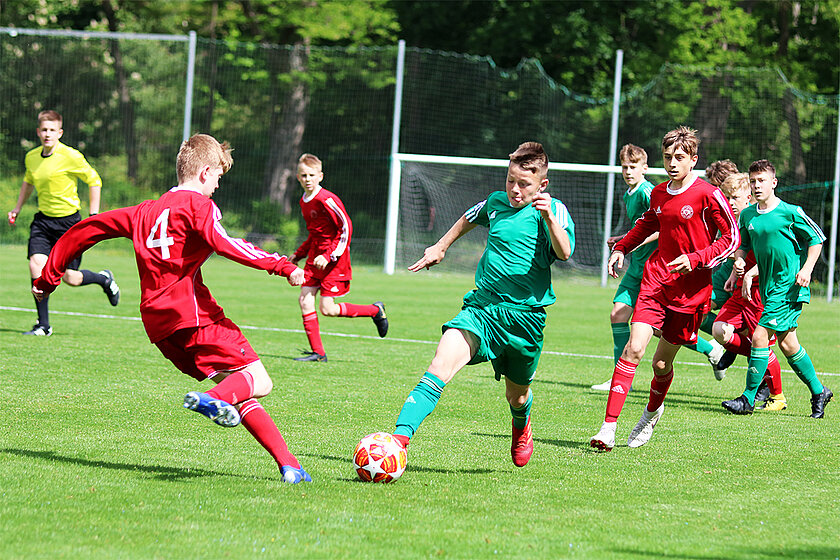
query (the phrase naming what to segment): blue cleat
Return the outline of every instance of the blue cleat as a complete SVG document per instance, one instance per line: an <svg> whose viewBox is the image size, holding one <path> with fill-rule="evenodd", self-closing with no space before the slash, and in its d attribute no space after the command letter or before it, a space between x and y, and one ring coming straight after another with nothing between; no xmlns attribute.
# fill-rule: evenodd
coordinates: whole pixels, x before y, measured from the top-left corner
<svg viewBox="0 0 840 560"><path fill-rule="evenodd" d="M295 468L284 464L281 468L284 482L295 484L302 482L312 482L311 476L302 468Z"/></svg>
<svg viewBox="0 0 840 560"><path fill-rule="evenodd" d="M238 425L241 419L239 413L234 406L224 401L218 399L214 399L205 393L199 392L190 392L184 398L184 407L191 410L201 413L221 426L228 427L234 427Z"/></svg>

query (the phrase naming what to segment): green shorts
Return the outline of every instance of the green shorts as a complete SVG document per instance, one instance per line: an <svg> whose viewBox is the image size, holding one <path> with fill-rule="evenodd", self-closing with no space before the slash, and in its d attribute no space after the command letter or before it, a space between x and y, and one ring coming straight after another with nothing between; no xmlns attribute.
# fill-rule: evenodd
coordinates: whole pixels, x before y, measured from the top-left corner
<svg viewBox="0 0 840 560"><path fill-rule="evenodd" d="M496 379L500 381L502 374L514 383L521 385L529 385L533 380L542 348L546 314L543 308L532 309L503 303L493 303L486 300L473 291L465 295L463 308L457 316L443 325L443 331L454 328L470 332L478 339L479 345L468 365L490 361L493 367Z"/></svg>
<svg viewBox="0 0 840 560"><path fill-rule="evenodd" d="M787 331L798 326L798 318L801 314L802 310L802 302L790 302L788 301L776 302L771 301L769 304L765 303L758 325L777 332L782 332Z"/></svg>
<svg viewBox="0 0 840 560"><path fill-rule="evenodd" d="M727 259L713 270L712 281L713 290L711 300L716 304L716 308L720 309L723 305L733 294L725 290L724 286L731 273L734 263L732 259Z"/></svg>
<svg viewBox="0 0 840 560"><path fill-rule="evenodd" d="M625 273L621 280L614 297L613 302L616 303L622 303L630 307L634 307L639 293L641 281L641 277L637 277L631 274Z"/></svg>

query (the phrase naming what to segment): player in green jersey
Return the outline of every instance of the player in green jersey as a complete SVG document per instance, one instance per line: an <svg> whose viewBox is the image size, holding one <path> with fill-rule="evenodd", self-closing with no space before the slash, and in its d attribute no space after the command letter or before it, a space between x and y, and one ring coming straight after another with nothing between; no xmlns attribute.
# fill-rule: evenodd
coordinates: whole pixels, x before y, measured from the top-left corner
<svg viewBox="0 0 840 560"><path fill-rule="evenodd" d="M799 342L796 333L797 323L803 304L810 301L809 286L813 269L819 257L825 236L817 224L807 216L801 208L782 201L774 194L777 183L774 166L768 160L758 160L751 164L749 170L751 191L758 204L743 210L740 216L741 245L737 251L734 269L738 275L743 276L745 267L744 255L751 249L755 256L759 271L759 284L764 310L753 334L745 392L735 399L723 402L723 407L735 414L749 414L753 412L756 390L768 366L770 336L775 333L779 346L795 373L808 387L811 393L811 418L823 418L825 405L834 397L832 391L821 384L809 356Z"/></svg>
<svg viewBox="0 0 840 560"><path fill-rule="evenodd" d="M478 225L488 227L487 245L475 273L476 289L466 294L461 312L443 326L443 332L432 362L418 384L409 394L398 417L394 435L405 446L421 423L434 409L446 384L466 365L491 361L497 380L505 375L506 395L512 416L512 438L511 455L515 466L525 466L533 451L530 417L532 394L530 387L541 353L546 314L544 308L556 300L551 284L551 265L556 259L567 260L572 254L575 245L574 224L564 204L545 192L548 185L548 159L541 145L535 142L525 142L510 155L505 191L496 191L467 211L436 244L426 249L422 258L408 268L415 273L441 262L451 244Z"/></svg>

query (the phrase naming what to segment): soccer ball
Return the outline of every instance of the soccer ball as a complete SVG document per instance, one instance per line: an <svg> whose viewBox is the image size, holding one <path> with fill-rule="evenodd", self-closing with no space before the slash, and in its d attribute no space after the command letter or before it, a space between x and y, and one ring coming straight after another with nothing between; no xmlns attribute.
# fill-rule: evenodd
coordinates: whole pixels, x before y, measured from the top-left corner
<svg viewBox="0 0 840 560"><path fill-rule="evenodd" d="M356 472L361 480L367 482L388 483L397 480L404 472L407 462L407 452L391 433L377 432L363 437L353 452L353 461Z"/></svg>

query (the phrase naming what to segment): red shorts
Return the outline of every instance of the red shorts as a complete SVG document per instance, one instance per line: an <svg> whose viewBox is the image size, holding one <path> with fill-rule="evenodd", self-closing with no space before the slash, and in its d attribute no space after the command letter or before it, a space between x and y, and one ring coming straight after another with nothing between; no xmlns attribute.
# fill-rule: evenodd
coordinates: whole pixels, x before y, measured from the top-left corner
<svg viewBox="0 0 840 560"><path fill-rule="evenodd" d="M308 267L305 271L305 277L303 286L312 287L320 287L320 295L323 297L340 297L349 293L350 285L350 281L343 276L329 274L322 278L315 277Z"/></svg>
<svg viewBox="0 0 840 560"><path fill-rule="evenodd" d="M641 293L638 298L633 311L632 322L646 324L661 331L661 338L667 342L675 345L692 344L697 343L697 334L705 313L701 311L693 313L684 313L673 311L649 294Z"/></svg>
<svg viewBox="0 0 840 560"><path fill-rule="evenodd" d="M761 303L760 296L757 292L753 292L753 301L747 301L737 293L727 300L716 317L715 322L722 322L733 326L736 333L745 329L751 338L757 325L762 315L763 307ZM776 340L775 333L771 336L770 343L773 344Z"/></svg>
<svg viewBox="0 0 840 560"><path fill-rule="evenodd" d="M163 355L184 373L200 381L212 377L221 371L231 371L240 369L260 359L240 330L230 319L225 318L218 322L202 327L180 329L165 339L155 343Z"/></svg>

